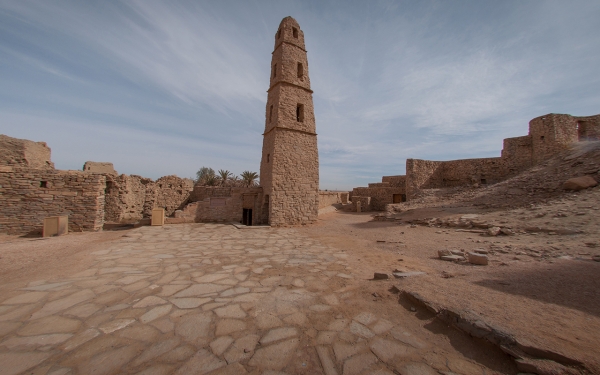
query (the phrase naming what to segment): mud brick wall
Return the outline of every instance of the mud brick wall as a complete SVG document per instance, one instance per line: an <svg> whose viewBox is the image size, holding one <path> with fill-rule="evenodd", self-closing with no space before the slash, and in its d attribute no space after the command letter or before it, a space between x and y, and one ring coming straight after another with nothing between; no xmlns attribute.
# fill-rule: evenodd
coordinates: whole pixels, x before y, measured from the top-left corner
<svg viewBox="0 0 600 375"><path fill-rule="evenodd" d="M441 164L444 162L416 159L406 159L406 192L408 200L415 198L421 189L432 188L437 186L437 181L441 181L442 177L442 171Z"/></svg>
<svg viewBox="0 0 600 375"><path fill-rule="evenodd" d="M503 139L503 148L501 156L510 166L513 171L520 171L532 166L533 160L532 137L528 135L526 136L509 138Z"/></svg>
<svg viewBox="0 0 600 375"><path fill-rule="evenodd" d="M190 199L191 201L182 211L178 216L196 222L242 222L243 208L252 209L253 225L257 225L263 223L263 217L264 213L262 200L263 190L261 187L246 188L242 187L236 187L224 188L218 187L196 186Z"/></svg>
<svg viewBox="0 0 600 375"><path fill-rule="evenodd" d="M406 191L404 187L388 187L358 187L353 189L352 194L352 202L355 203L355 198L360 197L370 197L370 208L373 210L380 211L385 210L387 204L393 203L393 194L406 194Z"/></svg>
<svg viewBox="0 0 600 375"><path fill-rule="evenodd" d="M45 142L34 142L29 140L14 138L0 134L0 165L5 165L27 167L37 169L54 169L54 165L51 161L51 150Z"/></svg>
<svg viewBox="0 0 600 375"><path fill-rule="evenodd" d="M578 135L577 122L575 118L569 115L559 114L549 114L547 115L538 117L531 120L529 124L529 134L532 139L532 148L533 150L532 159L533 164L537 164L550 158L556 154L566 150L571 143L578 141Z"/></svg>
<svg viewBox="0 0 600 375"><path fill-rule="evenodd" d="M577 120L579 141L591 141L600 140L600 115L594 115L596 116L575 117L576 122Z"/></svg>
<svg viewBox="0 0 600 375"><path fill-rule="evenodd" d="M460 186L479 183L485 184L496 183L506 179L511 172L505 159L499 158L480 158L478 159L467 159L448 161L442 162L442 166L441 181L432 182L433 187L447 187Z"/></svg>
<svg viewBox="0 0 600 375"><path fill-rule="evenodd" d="M154 182L150 179L134 175L130 176L124 174L117 176L109 174L106 175L105 220L108 222L123 222L136 221L144 217L144 210L146 199L146 186Z"/></svg>
<svg viewBox="0 0 600 375"><path fill-rule="evenodd" d="M337 192L319 191L319 209L331 206L332 205L342 203L347 203L348 199L347 198L347 192Z"/></svg>
<svg viewBox="0 0 600 375"><path fill-rule="evenodd" d="M41 233L44 218L50 216L69 215L69 231L94 231L101 230L104 222L104 199L105 179L103 175L71 171L58 171L51 169L36 169L4 166L0 168L0 233L15 234Z"/></svg>
<svg viewBox="0 0 600 375"><path fill-rule="evenodd" d="M162 177L156 181L136 175L124 175L117 176L106 174L107 183L106 188L106 221L115 222L123 222L134 221L151 216L152 209L158 207L165 208L165 215L170 216L177 210L182 208L187 204L193 188L193 182L189 179L180 178L174 175Z"/></svg>
<svg viewBox="0 0 600 375"><path fill-rule="evenodd" d="M351 203L352 201L351 211L353 212L357 212L357 206L358 202L360 202L361 210L361 212L368 212L372 210L373 209L372 204L372 198L367 196L354 196L353 195Z"/></svg>
<svg viewBox="0 0 600 375"><path fill-rule="evenodd" d="M388 183L390 187L405 187L406 183L406 175L397 175L395 176L383 176L382 179L382 183Z"/></svg>

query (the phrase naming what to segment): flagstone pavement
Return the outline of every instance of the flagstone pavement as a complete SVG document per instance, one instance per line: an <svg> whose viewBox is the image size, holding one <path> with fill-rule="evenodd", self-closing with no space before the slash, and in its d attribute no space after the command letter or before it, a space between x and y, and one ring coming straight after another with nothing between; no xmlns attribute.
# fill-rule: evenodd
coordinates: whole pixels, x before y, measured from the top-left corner
<svg viewBox="0 0 600 375"><path fill-rule="evenodd" d="M486 373L486 368L466 359L424 361L433 349L426 339L410 332L397 322L381 318L375 308L348 315L347 301L353 296L354 272L347 264L347 253L301 236L293 229L237 229L231 225L209 224L185 224L160 227L144 227L129 231L119 240L108 243L105 250L93 252L96 260L92 267L63 279L33 281L7 299L0 297L0 375L25 373L54 375L87 374L276 374L435 374L443 370L461 373Z"/></svg>

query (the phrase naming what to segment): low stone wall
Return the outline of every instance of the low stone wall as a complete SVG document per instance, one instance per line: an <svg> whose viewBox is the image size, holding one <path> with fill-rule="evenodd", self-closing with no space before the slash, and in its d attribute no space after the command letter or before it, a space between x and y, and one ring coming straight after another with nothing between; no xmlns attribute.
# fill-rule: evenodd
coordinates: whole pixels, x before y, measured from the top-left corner
<svg viewBox="0 0 600 375"><path fill-rule="evenodd" d="M404 187L358 187L353 189L352 196L352 202L354 203L356 197L371 197L370 206L372 210L381 211L385 210L387 204L394 203L394 195L405 195L406 191Z"/></svg>
<svg viewBox="0 0 600 375"><path fill-rule="evenodd" d="M123 222L139 220L151 216L152 209L158 207L165 208L165 215L170 216L177 210L182 209L188 203L193 187L193 182L189 179L180 178L174 175L162 177L156 181L136 175L124 175L117 176L110 174L105 174L107 180L106 191L106 198L105 217L107 222Z"/></svg>
<svg viewBox="0 0 600 375"><path fill-rule="evenodd" d="M406 175L396 175L394 176L383 176L382 179L382 183L388 183L390 187L405 187L406 183Z"/></svg>
<svg viewBox="0 0 600 375"><path fill-rule="evenodd" d="M319 191L319 209L325 208L335 204L348 203L348 192L339 192Z"/></svg>
<svg viewBox="0 0 600 375"><path fill-rule="evenodd" d="M373 209L372 204L372 198L367 196L354 196L353 194L352 201L351 212L357 212L358 202L360 202L361 212L368 212L372 210Z"/></svg>
<svg viewBox="0 0 600 375"><path fill-rule="evenodd" d="M69 231L94 231L101 230L104 222L104 199L105 179L103 175L71 171L59 171L51 169L38 169L4 166L0 166L0 233L15 234L25 234L41 232L44 217L69 215Z"/></svg>
<svg viewBox="0 0 600 375"><path fill-rule="evenodd" d="M221 187L195 186L190 198L190 203L182 211L177 213L176 216L191 222L242 222L244 209L252 209L252 225L266 224L267 218L268 206L262 201L263 193L263 189L259 187L246 188L242 187Z"/></svg>

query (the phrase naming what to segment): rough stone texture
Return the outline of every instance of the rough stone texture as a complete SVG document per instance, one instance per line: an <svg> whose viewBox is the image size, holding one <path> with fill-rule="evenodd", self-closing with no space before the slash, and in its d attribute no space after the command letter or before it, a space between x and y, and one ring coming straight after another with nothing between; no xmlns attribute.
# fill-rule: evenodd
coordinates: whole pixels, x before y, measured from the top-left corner
<svg viewBox="0 0 600 375"><path fill-rule="evenodd" d="M566 149L575 142L598 140L600 136L600 115L584 117L576 117L564 114L549 114L531 120L529 124L529 135L504 139L501 157L456 160L448 161L435 161L415 159L406 159L406 176L384 176L381 183L371 183L368 187L354 188L352 196L372 197L371 203L373 210L384 210L386 205L393 202L393 194L406 194L407 201L417 198L427 189L435 189L469 185L483 185L497 183L516 175L529 167L543 162Z"/></svg>
<svg viewBox="0 0 600 375"><path fill-rule="evenodd" d="M34 142L29 140L14 138L0 134L0 166L4 165L25 167L37 169L54 169L54 165L51 161L51 150L45 142Z"/></svg>
<svg viewBox="0 0 600 375"><path fill-rule="evenodd" d="M577 191L596 186L598 184L596 180L589 176L580 177L572 178L568 180L562 185L565 190L572 190Z"/></svg>
<svg viewBox="0 0 600 375"><path fill-rule="evenodd" d="M275 47L272 57L270 85L266 108L266 120L260 174L260 184L264 190L264 211L269 213L262 219L273 226L313 223L317 220L319 204L319 167L314 112L308 72L308 65L303 34L297 22L292 17L287 17L282 20L275 38Z"/></svg>
<svg viewBox="0 0 600 375"><path fill-rule="evenodd" d="M33 169L14 166L0 169L0 233L17 234L37 233L41 231L44 218L50 216L69 216L69 231L75 232L100 230L104 222L104 198L105 176L73 171L59 171L52 169Z"/></svg>
<svg viewBox="0 0 600 375"><path fill-rule="evenodd" d="M113 222L124 222L138 220L144 217L150 217L152 209L159 207L165 208L165 215L170 216L177 210L183 208L188 202L193 186L192 180L171 175L162 177L155 181L151 179L135 175L127 175L123 174L118 176L106 172L106 221Z"/></svg>
<svg viewBox="0 0 600 375"><path fill-rule="evenodd" d="M363 212L367 212L372 210L371 197L367 196L362 196L354 195L354 192L351 199L352 203L351 209L354 213L358 211L358 202L360 202L360 211Z"/></svg>
<svg viewBox="0 0 600 375"><path fill-rule="evenodd" d="M252 209L252 225L264 223L263 217L266 214L263 209L263 189L260 187L215 187L195 185L189 199L191 203L186 206L178 216L188 222L242 222L243 214L243 209Z"/></svg>
<svg viewBox="0 0 600 375"><path fill-rule="evenodd" d="M469 254L468 252L468 259L469 263L479 265L488 265L488 259L487 255L470 252Z"/></svg>
<svg viewBox="0 0 600 375"><path fill-rule="evenodd" d="M113 163L107 162L100 162L86 161L83 167L83 171L90 172L98 173L117 174L116 170L114 168Z"/></svg>
<svg viewBox="0 0 600 375"><path fill-rule="evenodd" d="M348 192L339 192L319 191L319 209L327 207L335 204L346 203L348 202Z"/></svg>

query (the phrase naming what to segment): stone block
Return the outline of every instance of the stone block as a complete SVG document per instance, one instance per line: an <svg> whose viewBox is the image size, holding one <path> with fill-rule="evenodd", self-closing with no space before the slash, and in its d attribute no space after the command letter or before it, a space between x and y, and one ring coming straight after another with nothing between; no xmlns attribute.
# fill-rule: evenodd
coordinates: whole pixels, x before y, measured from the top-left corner
<svg viewBox="0 0 600 375"><path fill-rule="evenodd" d="M487 255L471 252L469 253L468 254L468 259L469 263L479 265L488 265L488 259Z"/></svg>
<svg viewBox="0 0 600 375"><path fill-rule="evenodd" d="M152 211L151 221L151 225L154 226L160 226L164 225L165 219L165 210L162 208L154 208Z"/></svg>
<svg viewBox="0 0 600 375"><path fill-rule="evenodd" d="M44 218L42 234L43 237L57 236L64 235L68 233L68 216L52 216Z"/></svg>
<svg viewBox="0 0 600 375"><path fill-rule="evenodd" d="M598 184L596 180L590 176L585 176L579 177L569 179L563 183L563 190L568 190L577 191L585 189L596 186Z"/></svg>

